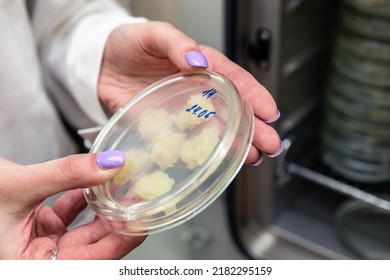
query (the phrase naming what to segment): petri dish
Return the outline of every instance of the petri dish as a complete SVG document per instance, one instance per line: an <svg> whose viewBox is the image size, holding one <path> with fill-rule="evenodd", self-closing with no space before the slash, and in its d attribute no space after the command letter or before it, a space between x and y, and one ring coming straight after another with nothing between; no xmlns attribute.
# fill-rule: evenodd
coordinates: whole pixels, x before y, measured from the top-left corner
<svg viewBox="0 0 390 280"><path fill-rule="evenodd" d="M389 0L345 0L341 10L341 16L331 56L331 64L326 91L322 138L322 160L335 172L350 180L362 183L378 183L390 180L390 92L389 71L390 53L390 20L388 16Z"/></svg>
<svg viewBox="0 0 390 280"><path fill-rule="evenodd" d="M333 108L352 120L361 120L366 124L364 128L371 125L373 129L370 128L362 132L371 132L372 134L376 134L382 131L387 132L390 128L390 106L382 104L377 104L378 100L369 100L362 102L362 98L358 96L359 91L351 92L342 91L343 88L337 88L330 84L328 92L328 96L329 102ZM362 87L360 90L362 91L367 88ZM356 128L362 130L363 127ZM359 84L354 85L352 86L358 86ZM387 133L388 137L390 133Z"/></svg>
<svg viewBox="0 0 390 280"><path fill-rule="evenodd" d="M390 74L389 62L387 61L377 60L366 58L361 57L354 55L350 52L342 50L336 50L333 55L332 60L332 64L335 69L344 75L354 80L362 82L373 86L382 87L390 87L390 82L389 78Z"/></svg>
<svg viewBox="0 0 390 280"><path fill-rule="evenodd" d="M330 71L329 85L331 86L336 90L341 93L345 96L350 98L354 98L358 102L364 104L368 104L368 106L376 106L382 109L390 110L390 88L384 87L378 87L370 85L366 83L357 81L347 77L348 76L343 75L337 71Z"/></svg>
<svg viewBox="0 0 390 280"><path fill-rule="evenodd" d="M369 259L371 260L390 259L390 241L389 237L390 231L390 212L356 199L349 199L340 205L336 210L334 218L336 229L336 233L343 246L352 253L359 259ZM387 194L379 196L388 201L389 197Z"/></svg>
<svg viewBox="0 0 390 280"><path fill-rule="evenodd" d="M334 171L345 178L360 183L380 183L390 181L390 166L388 149L380 148L371 146L364 142L351 138L340 136L340 131L335 131L328 127L326 127L322 133L322 151L321 155L323 162L329 166ZM382 154L380 150L384 151Z"/></svg>
<svg viewBox="0 0 390 280"><path fill-rule="evenodd" d="M366 37L378 40L390 42L390 18L386 18L369 15L353 9L343 9L341 17L341 23L343 27L350 31Z"/></svg>
<svg viewBox="0 0 390 280"><path fill-rule="evenodd" d="M366 183L376 183L390 180L390 134L387 110L378 104L365 101L355 97L359 96L359 91L346 92L351 84L343 84L345 82L350 83L349 79L343 79L337 80L337 75L332 75L331 83L328 86L326 93L322 138L322 156L323 162L330 166L333 170L346 178L359 182ZM353 89L359 85L353 84ZM363 90L364 95L368 94Z"/></svg>
<svg viewBox="0 0 390 280"><path fill-rule="evenodd" d="M345 3L351 7L361 12L375 16L381 17L390 18L390 2L387 0L344 0L344 4Z"/></svg>
<svg viewBox="0 0 390 280"><path fill-rule="evenodd" d="M176 74L151 85L129 101L110 118L94 142L90 152L95 152L120 149L126 151L126 163L114 178L103 185L93 187L84 190L85 198L91 207L114 231L128 235L145 235L159 232L176 226L192 218L208 206L224 191L240 170L248 153L253 138L254 124L254 114L251 106L239 93L237 89L229 79L219 73L207 71L202 71L194 73Z"/></svg>
<svg viewBox="0 0 390 280"><path fill-rule="evenodd" d="M390 61L390 42L382 41L369 38L355 34L346 30L340 30L336 36L335 48L344 50L359 57L371 59L378 60L389 63Z"/></svg>

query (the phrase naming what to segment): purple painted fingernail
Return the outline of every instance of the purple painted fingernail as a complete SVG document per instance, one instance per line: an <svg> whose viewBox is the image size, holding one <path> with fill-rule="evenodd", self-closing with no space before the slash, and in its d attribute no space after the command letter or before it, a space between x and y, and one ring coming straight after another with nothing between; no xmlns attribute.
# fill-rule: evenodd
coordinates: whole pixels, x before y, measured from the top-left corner
<svg viewBox="0 0 390 280"><path fill-rule="evenodd" d="M98 153L96 157L96 162L99 167L103 169L112 169L120 167L124 165L125 161L125 152L120 150L114 150L112 151L106 151Z"/></svg>
<svg viewBox="0 0 390 280"><path fill-rule="evenodd" d="M269 120L266 120L265 123L270 124L276 121L280 118L280 112L278 109L276 116L273 118Z"/></svg>
<svg viewBox="0 0 390 280"><path fill-rule="evenodd" d="M261 154L260 157L258 160L259 161L254 162L256 163L250 164L255 167L261 165L261 164L263 161L263 157Z"/></svg>
<svg viewBox="0 0 390 280"><path fill-rule="evenodd" d="M190 51L186 53L186 59L187 63L191 66L204 68L208 68L208 63L206 58L201 52L197 51Z"/></svg>
<svg viewBox="0 0 390 280"><path fill-rule="evenodd" d="M283 152L284 148L283 142L280 142L280 147L279 149L276 153L272 154L268 154L267 156L271 158L274 158L278 156Z"/></svg>

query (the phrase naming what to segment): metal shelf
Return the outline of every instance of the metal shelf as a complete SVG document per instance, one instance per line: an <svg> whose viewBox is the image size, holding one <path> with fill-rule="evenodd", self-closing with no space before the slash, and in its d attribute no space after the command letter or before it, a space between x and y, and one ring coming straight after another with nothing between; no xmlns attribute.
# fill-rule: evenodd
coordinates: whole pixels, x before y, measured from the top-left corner
<svg viewBox="0 0 390 280"><path fill-rule="evenodd" d="M294 141L286 138L283 142L285 146L285 153L281 158L279 164L278 172L281 178L296 176L303 178L318 185L352 198L362 201L370 205L377 207L386 211L390 211L390 201L381 197L374 192L379 189L385 186L381 184L363 184L346 179L335 173L322 163L318 154L318 149L312 149L310 153L306 154L304 158L295 158L292 160L288 158L288 152L295 145ZM312 143L312 145L318 145L318 143Z"/></svg>
<svg viewBox="0 0 390 280"><path fill-rule="evenodd" d="M389 201L371 193L363 190L358 187L340 181L316 171L301 165L294 163L288 163L285 165L285 169L288 174L298 176L306 179L332 190L343 194L379 208L390 212L390 201Z"/></svg>

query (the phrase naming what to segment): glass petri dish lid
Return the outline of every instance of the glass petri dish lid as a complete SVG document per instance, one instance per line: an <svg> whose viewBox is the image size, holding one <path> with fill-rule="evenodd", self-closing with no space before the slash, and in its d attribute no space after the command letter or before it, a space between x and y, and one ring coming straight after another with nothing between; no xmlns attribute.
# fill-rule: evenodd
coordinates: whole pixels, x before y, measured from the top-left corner
<svg viewBox="0 0 390 280"><path fill-rule="evenodd" d="M389 78L390 74L389 62L359 57L349 52L342 50L335 51L331 62L335 69L345 76L346 76L356 81L365 83L373 86L382 87L390 87L390 82Z"/></svg>
<svg viewBox="0 0 390 280"><path fill-rule="evenodd" d="M368 106L376 106L379 108L383 108L390 111L390 88L386 87L377 87L360 81L354 80L342 74L335 70L330 72L329 82L329 86L332 86L336 90L344 95L354 99L359 102L363 104L368 104Z"/></svg>
<svg viewBox="0 0 390 280"><path fill-rule="evenodd" d="M342 203L336 211L334 218L336 228L336 232L339 239L344 246L359 259L380 260L386 260L390 259L390 241L389 237L390 231L390 211L371 205L363 201L354 199L350 199ZM389 194L378 194L379 198L389 203Z"/></svg>
<svg viewBox="0 0 390 280"><path fill-rule="evenodd" d="M385 17L390 18L390 2L387 0L344 0L344 4L345 3L351 7L364 13L376 16Z"/></svg>
<svg viewBox="0 0 390 280"><path fill-rule="evenodd" d="M327 98L332 107L336 110L343 113L347 117L363 121L367 125L373 124L372 125L375 129L382 128L382 130L386 131L390 130L390 107L386 106L378 105L372 102L363 102L358 98L354 96L339 90L339 89L329 85L328 94Z"/></svg>
<svg viewBox="0 0 390 280"><path fill-rule="evenodd" d="M344 28L350 31L366 37L378 40L390 42L390 18L378 17L363 13L357 10L351 9L343 9L341 16L341 23Z"/></svg>
<svg viewBox="0 0 390 280"><path fill-rule="evenodd" d="M336 49L341 49L355 55L359 57L371 59L378 60L389 63L390 61L390 42L372 39L364 36L360 36L352 32L348 32L347 30L342 30L337 33L336 37L335 46Z"/></svg>
<svg viewBox="0 0 390 280"><path fill-rule="evenodd" d="M207 207L224 191L240 170L248 153L253 139L254 123L254 116L251 105L245 101L231 81L219 73L208 71L201 71L196 73L176 74L153 84L133 98L108 120L92 146L91 152L114 150L126 150L126 163L116 176L105 184L83 190L85 197L91 207L114 231L128 235L145 235L169 229L190 219Z"/></svg>

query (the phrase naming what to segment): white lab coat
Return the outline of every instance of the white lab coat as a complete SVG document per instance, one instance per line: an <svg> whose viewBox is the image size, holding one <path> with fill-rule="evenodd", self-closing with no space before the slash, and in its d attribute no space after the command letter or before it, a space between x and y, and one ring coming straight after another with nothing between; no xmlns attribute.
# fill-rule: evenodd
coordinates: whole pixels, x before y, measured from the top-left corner
<svg viewBox="0 0 390 280"><path fill-rule="evenodd" d="M25 0L0 0L0 134L0 157L24 164L40 162L64 156L75 152L75 145L65 131L58 113L58 108L70 124L77 128L83 128L105 124L106 118L97 96L97 82L104 45L109 33L120 24L145 21L145 19L132 17L113 1L105 0Z"/></svg>

